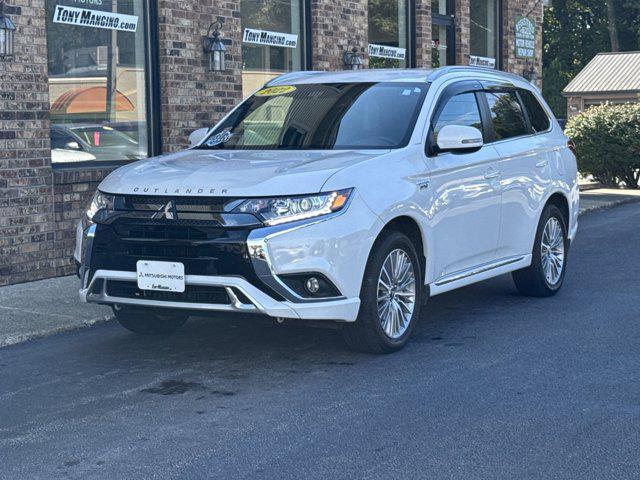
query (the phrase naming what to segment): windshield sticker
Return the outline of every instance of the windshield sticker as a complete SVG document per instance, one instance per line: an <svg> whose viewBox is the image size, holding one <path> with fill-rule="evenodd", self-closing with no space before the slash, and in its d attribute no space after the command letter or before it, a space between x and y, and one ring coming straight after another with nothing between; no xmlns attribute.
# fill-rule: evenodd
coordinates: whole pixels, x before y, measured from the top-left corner
<svg viewBox="0 0 640 480"><path fill-rule="evenodd" d="M214 135L207 140L206 145L211 147L226 143L232 138L233 134L228 129Z"/></svg>
<svg viewBox="0 0 640 480"><path fill-rule="evenodd" d="M255 93L255 96L274 96L286 94L295 91L297 87L291 86L275 86L271 87L265 88Z"/></svg>

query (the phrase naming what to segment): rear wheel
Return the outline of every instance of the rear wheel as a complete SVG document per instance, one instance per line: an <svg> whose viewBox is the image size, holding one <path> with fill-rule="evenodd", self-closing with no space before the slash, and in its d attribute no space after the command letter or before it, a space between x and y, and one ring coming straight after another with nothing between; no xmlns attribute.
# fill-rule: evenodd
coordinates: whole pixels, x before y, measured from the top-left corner
<svg viewBox="0 0 640 480"><path fill-rule="evenodd" d="M417 253L413 244L407 236L399 232L390 232L378 240L374 246L366 267L361 292L361 304L358 317L354 323L346 324L343 329L343 336L348 346L355 350L373 353L391 353L404 347L410 337L419 316L422 297L421 269Z"/></svg>
<svg viewBox="0 0 640 480"><path fill-rule="evenodd" d="M532 264L527 268L513 272L512 276L517 289L523 295L539 297L545 297L555 295L560 289L563 283L566 269L568 247L567 230L566 222L562 213L555 205L550 204L545 207L537 230L532 253Z"/></svg>
<svg viewBox="0 0 640 480"><path fill-rule="evenodd" d="M172 333L180 327L185 324L189 316L183 313L168 311L159 309L125 306L114 306L113 311L116 319L123 327L135 333L145 335L159 335Z"/></svg>

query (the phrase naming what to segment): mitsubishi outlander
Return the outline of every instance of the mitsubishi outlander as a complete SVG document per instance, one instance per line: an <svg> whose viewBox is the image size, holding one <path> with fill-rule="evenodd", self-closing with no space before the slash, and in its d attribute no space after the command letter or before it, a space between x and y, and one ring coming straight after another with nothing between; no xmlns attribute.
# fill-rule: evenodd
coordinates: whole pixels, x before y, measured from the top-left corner
<svg viewBox="0 0 640 480"><path fill-rule="evenodd" d="M536 88L516 75L475 67L448 67L432 70L367 70L344 72L295 72L274 79L238 105L210 131L195 131L191 148L181 152L131 163L114 171L100 185L77 229L76 257L83 301L111 305L119 323L138 334L171 333L191 315L218 312L260 313L274 318L337 322L349 347L363 351L383 353L401 349L410 337L428 297L510 272L517 288L524 295L544 297L556 294L564 282L569 247L576 234L579 196L574 149Z"/></svg>

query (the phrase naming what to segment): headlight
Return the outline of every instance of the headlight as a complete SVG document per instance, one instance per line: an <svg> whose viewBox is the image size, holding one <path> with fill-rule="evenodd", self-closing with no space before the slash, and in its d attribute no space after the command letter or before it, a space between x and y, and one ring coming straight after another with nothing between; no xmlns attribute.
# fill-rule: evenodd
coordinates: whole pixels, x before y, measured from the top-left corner
<svg viewBox="0 0 640 480"><path fill-rule="evenodd" d="M114 206L114 196L100 192L101 191L96 191L83 217L83 227L86 228L89 224L94 223L93 219L97 213L101 210L113 210Z"/></svg>
<svg viewBox="0 0 640 480"><path fill-rule="evenodd" d="M343 190L303 196L248 199L238 206L235 210L242 213L249 213L257 216L267 225L273 225L321 216L338 211L345 207L353 189Z"/></svg>

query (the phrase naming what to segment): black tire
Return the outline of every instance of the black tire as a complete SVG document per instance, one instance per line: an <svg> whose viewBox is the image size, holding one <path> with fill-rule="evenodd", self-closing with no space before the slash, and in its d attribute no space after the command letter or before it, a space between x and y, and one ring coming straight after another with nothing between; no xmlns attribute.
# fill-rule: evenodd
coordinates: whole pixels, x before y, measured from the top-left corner
<svg viewBox="0 0 640 480"><path fill-rule="evenodd" d="M547 297L555 295L562 287L567 268L568 244L566 220L558 207L552 204L548 204L545 208L543 212L537 229L532 252L532 262L529 267L513 272L512 275L517 290L523 295L535 297ZM552 218L557 219L560 225L562 230L564 250L564 260L559 279L556 283L552 284L548 282L544 272L542 257L542 238L544 229L547 223Z"/></svg>
<svg viewBox="0 0 640 480"><path fill-rule="evenodd" d="M382 236L375 242L366 265L360 297L361 303L358 316L355 322L345 324L343 328L343 337L347 345L352 349L357 351L380 354L395 352L403 348L409 339L418 320L422 303L423 286L422 281L422 270L414 244L406 235L396 231L390 231ZM415 297L412 314L407 327L402 335L394 339L387 335L383 329L378 312L378 279L384 263L390 253L399 249L407 254L411 262L415 276Z"/></svg>
<svg viewBox="0 0 640 480"><path fill-rule="evenodd" d="M114 315L118 322L126 329L137 334L146 335L159 335L172 333L185 324L189 316L183 313L157 309L125 306L113 307Z"/></svg>

